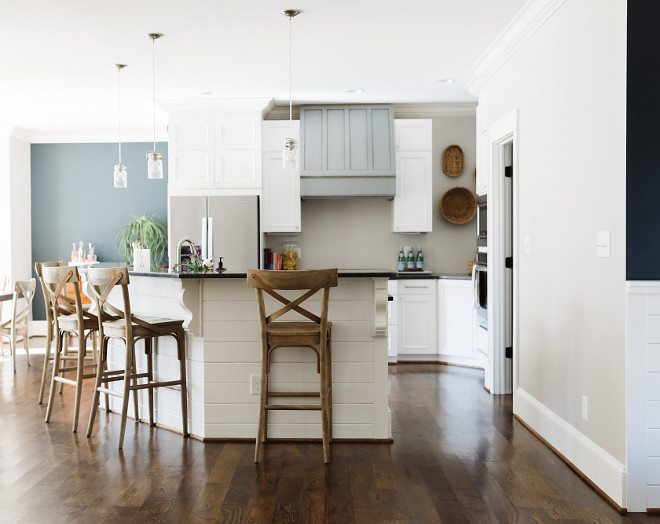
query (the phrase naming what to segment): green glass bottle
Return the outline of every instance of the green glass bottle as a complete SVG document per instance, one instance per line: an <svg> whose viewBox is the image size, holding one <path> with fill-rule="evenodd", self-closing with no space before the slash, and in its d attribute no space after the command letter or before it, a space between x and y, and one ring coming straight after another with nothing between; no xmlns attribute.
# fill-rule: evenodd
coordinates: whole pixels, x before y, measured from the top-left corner
<svg viewBox="0 0 660 524"><path fill-rule="evenodd" d="M424 258L421 247L419 247L418 250L416 260L416 270L419 271L423 271L424 269Z"/></svg>
<svg viewBox="0 0 660 524"><path fill-rule="evenodd" d="M414 271L415 269L415 257L414 252L412 247L411 247L408 252L406 262L406 271Z"/></svg>
<svg viewBox="0 0 660 524"><path fill-rule="evenodd" d="M406 266L406 260L404 252L403 247L401 247L398 255L397 270L400 271L404 271Z"/></svg>

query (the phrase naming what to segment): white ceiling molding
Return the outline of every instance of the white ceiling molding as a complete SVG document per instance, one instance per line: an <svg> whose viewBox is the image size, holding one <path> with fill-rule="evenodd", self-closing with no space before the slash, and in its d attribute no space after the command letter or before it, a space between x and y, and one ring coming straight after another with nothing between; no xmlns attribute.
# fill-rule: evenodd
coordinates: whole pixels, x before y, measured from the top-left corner
<svg viewBox="0 0 660 524"><path fill-rule="evenodd" d="M267 114L273 106L274 102L272 98L209 98L207 99L202 99L162 100L157 102L158 106L168 112L187 111L215 111L238 112L259 112L263 115Z"/></svg>
<svg viewBox="0 0 660 524"><path fill-rule="evenodd" d="M394 110L394 118L427 118L440 117L475 116L477 102L469 102L453 103L448 102L444 103L397 103L391 104ZM288 106L275 105L271 110L264 118L266 120L287 120L289 117L289 110ZM293 106L293 119L299 119L300 115L300 106ZM304 105L318 105L316 104L301 104ZM358 104L361 105L371 105L369 104Z"/></svg>
<svg viewBox="0 0 660 524"><path fill-rule="evenodd" d="M547 21L566 0L529 0L477 61L471 69L476 77L465 87L471 94L477 95L486 80L505 63L512 54Z"/></svg>

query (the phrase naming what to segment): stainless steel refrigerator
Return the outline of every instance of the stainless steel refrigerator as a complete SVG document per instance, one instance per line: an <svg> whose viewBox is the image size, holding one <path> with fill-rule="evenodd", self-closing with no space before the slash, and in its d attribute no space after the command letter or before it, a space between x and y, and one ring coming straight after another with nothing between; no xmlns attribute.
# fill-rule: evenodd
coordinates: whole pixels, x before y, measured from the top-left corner
<svg viewBox="0 0 660 524"><path fill-rule="evenodd" d="M246 196L171 196L169 200L168 228L170 267L176 263L176 250L178 242L185 238L200 246L203 258L213 260L216 267L220 256L227 271L245 272L246 268L258 268L260 259L259 205L258 196Z"/></svg>

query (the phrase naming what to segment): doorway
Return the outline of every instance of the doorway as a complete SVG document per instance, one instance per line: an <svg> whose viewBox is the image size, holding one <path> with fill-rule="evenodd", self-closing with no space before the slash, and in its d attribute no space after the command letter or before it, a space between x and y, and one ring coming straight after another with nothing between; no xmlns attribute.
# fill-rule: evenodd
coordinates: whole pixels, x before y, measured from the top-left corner
<svg viewBox="0 0 660 524"><path fill-rule="evenodd" d="M490 376L486 377L486 382L493 394L512 394L517 384L516 376L517 344L516 328L517 322L516 308L517 272L516 262L517 258L516 191L517 111L513 112L495 123L489 128L490 156L490 166L488 220L493 226L489 232L489 264L488 295Z"/></svg>

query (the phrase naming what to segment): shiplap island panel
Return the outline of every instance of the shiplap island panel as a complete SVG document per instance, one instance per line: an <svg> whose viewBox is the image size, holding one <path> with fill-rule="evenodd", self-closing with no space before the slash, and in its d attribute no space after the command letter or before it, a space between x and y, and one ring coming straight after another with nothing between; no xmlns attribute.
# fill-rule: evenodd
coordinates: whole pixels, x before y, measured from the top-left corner
<svg viewBox="0 0 660 524"><path fill-rule="evenodd" d="M254 290L247 287L245 273L193 275L132 273L130 288L133 312L165 315L185 320L186 331L190 429L194 436L205 439L255 438L258 413L258 395L250 393L250 375L260 374L260 339L257 304ZM339 271L339 286L330 292L329 318L333 324L333 437L339 439L391 439L391 433L387 383L387 283L390 271ZM274 362L270 379L271 390L291 390L312 391L318 387L314 352L310 349L292 348L274 352ZM320 413L312 411L275 411L269 416L269 436L273 438L321 438ZM181 429L180 403L177 391L166 389L156 395L156 423L176 429ZM155 372L160 377L177 372L174 339L163 338L158 342ZM114 363L121 368L123 348L113 345ZM312 311L320 312L320 292L309 304ZM145 359L140 355L137 366L146 367ZM147 404L145 395L140 397L141 408ZM294 318L290 312L283 320Z"/></svg>

